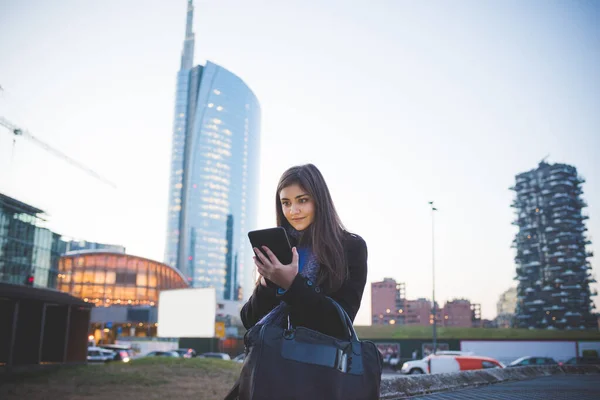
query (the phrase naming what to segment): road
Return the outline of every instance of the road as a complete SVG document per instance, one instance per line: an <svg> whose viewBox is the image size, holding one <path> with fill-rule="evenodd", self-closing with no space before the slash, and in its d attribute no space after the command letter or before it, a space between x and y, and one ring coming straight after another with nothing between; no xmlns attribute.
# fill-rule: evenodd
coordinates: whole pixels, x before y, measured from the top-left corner
<svg viewBox="0 0 600 400"><path fill-rule="evenodd" d="M600 375L558 375L517 382L500 383L482 387L413 397L419 400L474 400L479 399L494 400L600 400Z"/></svg>

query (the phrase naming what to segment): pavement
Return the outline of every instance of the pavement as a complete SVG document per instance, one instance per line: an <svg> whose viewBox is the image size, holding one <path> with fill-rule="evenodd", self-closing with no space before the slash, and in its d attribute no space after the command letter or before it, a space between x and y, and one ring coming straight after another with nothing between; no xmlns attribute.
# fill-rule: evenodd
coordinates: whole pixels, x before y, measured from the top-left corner
<svg viewBox="0 0 600 400"><path fill-rule="evenodd" d="M422 400L473 400L478 399L493 400L600 400L600 374L592 375L556 375L515 382L499 383L487 386L465 389L419 396L411 396L411 398Z"/></svg>

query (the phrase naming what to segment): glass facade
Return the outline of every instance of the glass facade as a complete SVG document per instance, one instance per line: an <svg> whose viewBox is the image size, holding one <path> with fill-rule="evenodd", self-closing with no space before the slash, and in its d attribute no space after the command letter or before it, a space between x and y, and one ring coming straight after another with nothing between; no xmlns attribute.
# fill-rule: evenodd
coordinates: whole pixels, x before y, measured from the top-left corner
<svg viewBox="0 0 600 400"><path fill-rule="evenodd" d="M185 278L176 270L165 264L139 257L124 254L105 252L86 252L79 254L71 254L63 256L60 260L58 268L58 289L98 306L129 305L145 305L154 306L158 301L158 293L162 290L184 288L188 287Z"/></svg>
<svg viewBox="0 0 600 400"><path fill-rule="evenodd" d="M66 242L61 240L61 236L43 227L44 220L40 216L43 211L0 193L0 282L15 284L24 284L29 274L34 276L34 285L43 287L56 288L59 258L66 248Z"/></svg>
<svg viewBox="0 0 600 400"><path fill-rule="evenodd" d="M222 67L210 62L203 66L187 68L190 31L190 14L188 9L188 26L181 69L178 74L173 136L168 218L165 253L165 262L181 271L193 287L215 287L218 300L238 300L249 295L254 282L252 257L245 234L256 225L260 121L260 107L256 96L240 78Z"/></svg>
<svg viewBox="0 0 600 400"><path fill-rule="evenodd" d="M73 251L90 250L102 250L114 252L125 253L126 251L126 247L120 245L106 244L84 241L67 241L66 244L66 253Z"/></svg>

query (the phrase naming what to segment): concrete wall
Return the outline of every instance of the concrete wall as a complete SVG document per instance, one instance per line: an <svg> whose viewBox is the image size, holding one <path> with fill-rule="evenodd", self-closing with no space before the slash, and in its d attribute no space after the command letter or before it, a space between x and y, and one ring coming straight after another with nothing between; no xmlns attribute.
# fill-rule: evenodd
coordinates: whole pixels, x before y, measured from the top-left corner
<svg viewBox="0 0 600 400"><path fill-rule="evenodd" d="M91 318L91 323L108 323L106 322L119 323L146 322L153 323L157 322L157 307L148 307L112 306L110 307L96 307L92 309ZM135 310L149 310L148 321L136 321L128 319L128 309Z"/></svg>

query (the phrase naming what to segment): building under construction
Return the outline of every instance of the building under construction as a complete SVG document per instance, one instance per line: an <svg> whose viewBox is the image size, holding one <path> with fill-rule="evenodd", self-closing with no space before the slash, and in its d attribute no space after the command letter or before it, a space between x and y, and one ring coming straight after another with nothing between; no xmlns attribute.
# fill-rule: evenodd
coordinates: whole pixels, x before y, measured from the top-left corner
<svg viewBox="0 0 600 400"><path fill-rule="evenodd" d="M589 216L582 214L582 209L587 206L581 197L584 179L578 176L576 168L565 164L550 164L541 161L538 168L516 176L516 185L512 188L516 193L516 198L511 206L515 208L517 217L514 224L520 227L512 246L518 250L515 259L518 284L515 326L522 328L555 329L585 329L597 327L596 318L593 314L594 306L591 297L598 294L590 289L590 283L595 282L588 259L593 256L592 252L586 250L586 245L592 244L586 235L585 221Z"/></svg>

